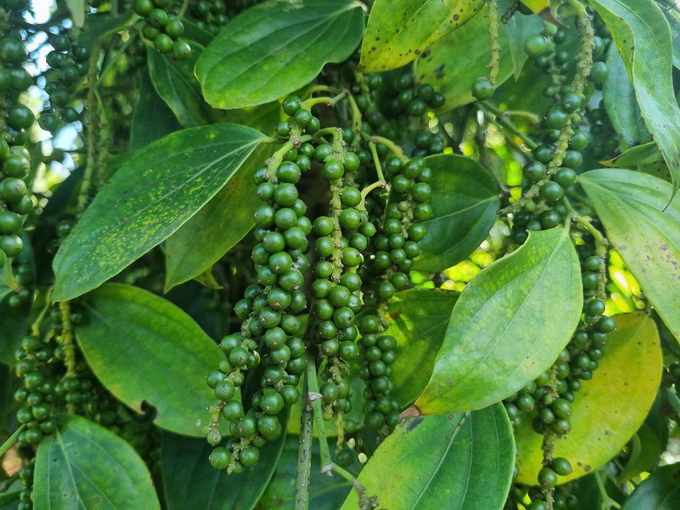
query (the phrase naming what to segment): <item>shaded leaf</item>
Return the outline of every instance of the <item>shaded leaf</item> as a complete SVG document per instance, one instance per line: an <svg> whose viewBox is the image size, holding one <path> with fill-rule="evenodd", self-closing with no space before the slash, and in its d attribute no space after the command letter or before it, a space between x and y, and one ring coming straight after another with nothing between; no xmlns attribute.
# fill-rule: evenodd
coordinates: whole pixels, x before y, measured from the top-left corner
<svg viewBox="0 0 680 510"><path fill-rule="evenodd" d="M78 43L91 48L94 43L100 39L105 37L127 25L135 21L135 17L133 11L129 11L116 17L111 17L110 12L98 13L88 13L83 29L78 38Z"/></svg>
<svg viewBox="0 0 680 510"><path fill-rule="evenodd" d="M20 501L20 491L19 491L0 494L0 510L18 510Z"/></svg>
<svg viewBox="0 0 680 510"><path fill-rule="evenodd" d="M557 478L560 484L587 474L603 465L618 453L642 424L656 396L663 366L658 333L654 321L643 312L615 316L617 330L609 334L605 354L591 380L582 381L582 387L572 405L571 418L571 433L555 440L555 456L565 457L571 461L573 471L570 475ZM520 470L517 483L534 484L539 470L542 466L542 436L534 432L531 426L531 417L527 416L515 431L515 437L519 454L517 460Z"/></svg>
<svg viewBox="0 0 680 510"><path fill-rule="evenodd" d="M659 460L662 454L665 450L665 444L663 445L653 429L645 423L644 423L633 437L631 443L628 458L621 472L617 478L617 483L621 485L643 473L650 470Z"/></svg>
<svg viewBox="0 0 680 510"><path fill-rule="evenodd" d="M55 510L71 510L77 508L97 508L103 510L129 508L133 501L136 508L161 509L150 474L144 462L127 442L113 433L87 419L75 416L64 416L61 429L41 442L37 451L32 499L43 507Z"/></svg>
<svg viewBox="0 0 680 510"><path fill-rule="evenodd" d="M378 494L381 507L393 510L406 510L428 508L479 510L502 510L511 484L515 456L512 428L501 403L484 409L462 414L412 418L401 422L394 431L380 446L364 468L358 479L372 494ZM351 491L341 510L359 509L356 491Z"/></svg>
<svg viewBox="0 0 680 510"><path fill-rule="evenodd" d="M586 192L606 230L609 240L622 257L627 267L639 282L647 299L651 302L675 338L680 342L680 257L680 198L675 198L666 209L671 199L672 186L667 182L647 174L622 169L599 169L582 174L578 179Z"/></svg>
<svg viewBox="0 0 680 510"><path fill-rule="evenodd" d="M4 265L0 269L0 301L2 301L4 297L10 294L10 293L18 291L19 287L14 278L12 269L11 260L7 259Z"/></svg>
<svg viewBox="0 0 680 510"><path fill-rule="evenodd" d="M220 124L189 129L174 133L150 145L128 160L96 197L56 255L53 265L56 279L53 300L60 301L71 299L91 290L119 272L176 231L208 202L219 191L264 138L262 134L250 128L229 124Z"/></svg>
<svg viewBox="0 0 680 510"><path fill-rule="evenodd" d="M302 87L312 81L327 62L343 62L349 57L362 39L364 24L364 13L359 4L351 0L274 0L248 9L232 20L206 49L197 64L196 70L206 101L215 108L234 109L266 103L282 97Z"/></svg>
<svg viewBox="0 0 680 510"><path fill-rule="evenodd" d="M394 336L397 340L396 359L392 366L393 370L391 379L394 384L393 397L397 399L401 407L411 404L422 392L430 379L437 354L442 344L452 311L459 295L450 291L439 289L411 289L397 294L388 306L388 317L390 324L387 333Z"/></svg>
<svg viewBox="0 0 680 510"><path fill-rule="evenodd" d="M189 58L185 60L176 60L167 55L160 53L150 46L147 47L148 63L149 74L154 87L158 94L167 104L184 127L194 127L212 123L212 119L210 109L203 99L200 85L194 73L194 69L204 49L200 44L189 41L192 50Z"/></svg>
<svg viewBox="0 0 680 510"><path fill-rule="evenodd" d="M428 157L426 161L433 174L432 185L432 202L433 214L431 219L423 223L427 229L426 237L418 243L423 253L415 262L415 270L437 272L452 266L465 259L485 240L494 223L499 206L498 186L495 180L482 165L470 158L456 155L437 155Z"/></svg>
<svg viewBox="0 0 680 510"><path fill-rule="evenodd" d="M488 7L479 7L482 11L478 16L474 16L469 22L445 36L427 52L415 61L414 71L419 81L430 84L446 98L445 106L439 111L444 112L475 101L470 89L474 80L480 76L488 76L489 71L487 67L490 59L490 45L479 41L488 41L489 26ZM495 85L500 85L513 74L513 63L509 52L501 52L500 71ZM509 43L504 30L499 30L499 44L506 49ZM429 5L442 5L435 2L425 2ZM450 4L457 2L444 2Z"/></svg>
<svg viewBox="0 0 680 510"><path fill-rule="evenodd" d="M169 510L249 510L254 508L270 480L277 466L286 438L285 434L275 441L269 441L260 449L260 461L255 467L247 468L241 473L228 475L226 470L218 470L212 467L209 461L209 456L213 448L204 439L194 439L167 433L162 438L162 456L163 478L166 500Z"/></svg>
<svg viewBox="0 0 680 510"><path fill-rule="evenodd" d="M21 341L26 335L29 325L29 318L30 304L24 304L17 309L10 308L7 299L0 301L0 361L8 365L13 366L16 362L14 354L17 349L21 346Z"/></svg>
<svg viewBox="0 0 680 510"><path fill-rule="evenodd" d="M299 436L288 436L275 473L260 502L263 509L276 510L295 510L296 483ZM315 510L338 510L352 488L351 483L337 476L331 477L320 473L320 449L317 441L313 440L309 492L309 508ZM329 440L329 447L332 452L335 445ZM350 471L357 471L349 467Z"/></svg>
<svg viewBox="0 0 680 510"><path fill-rule="evenodd" d="M155 90L147 71L143 75L139 90L139 95L131 123L129 151L136 151L182 128L181 127L172 111Z"/></svg>
<svg viewBox="0 0 680 510"><path fill-rule="evenodd" d="M529 35L542 32L543 22L539 16L526 16L515 13L505 26L505 31L507 38L507 45L512 59L513 67L513 72L515 80L519 78L522 70L528 58L528 56L524 49L526 39ZM499 2L499 6L501 13L505 12L509 4L508 0L503 0ZM504 52L506 47L502 47ZM550 7L548 5L543 7Z"/></svg>
<svg viewBox="0 0 680 510"><path fill-rule="evenodd" d="M71 18L75 26L79 28L83 27L85 19L85 6L86 4L84 0L65 0L71 14Z"/></svg>
<svg viewBox="0 0 680 510"><path fill-rule="evenodd" d="M610 74L603 85L602 91L605 110L613 128L625 147L633 147L651 142L651 136L645 127L635 95L635 91L624 62L615 44L609 46L606 62Z"/></svg>
<svg viewBox="0 0 680 510"><path fill-rule="evenodd" d="M193 21L185 18L181 20L185 29L183 37L185 39L196 42L204 48L208 46L215 38L212 34L197 26L197 24Z"/></svg>
<svg viewBox="0 0 680 510"><path fill-rule="evenodd" d="M676 69L680 69L680 15L675 9L669 9L663 11L669 23L671 30L673 42L673 64Z"/></svg>
<svg viewBox="0 0 680 510"><path fill-rule="evenodd" d="M680 507L680 464L677 463L659 468L641 483L627 500L623 506L623 510L673 510Z"/></svg>
<svg viewBox="0 0 680 510"><path fill-rule="evenodd" d="M621 154L610 160L601 162L601 164L610 167L625 167L643 165L660 161L662 158L658 148L654 142L649 142L645 144L636 146L626 150Z"/></svg>
<svg viewBox="0 0 680 510"><path fill-rule="evenodd" d="M404 66L415 59L428 48L447 34L463 26L479 12L485 4L484 0L446 0L438 2L427 0L377 0L372 7L361 49L361 61L358 69L362 72L382 72Z"/></svg>
<svg viewBox="0 0 680 510"><path fill-rule="evenodd" d="M483 270L471 281L467 290L462 293L454 307L442 346L437 356L433 373L427 386L414 405L423 414L437 414L482 408L508 397L549 368L569 341L580 319L583 300L579 260L566 229L553 229L540 232L531 232L527 241L522 247Z"/></svg>
<svg viewBox="0 0 680 510"><path fill-rule="evenodd" d="M591 5L595 8L605 22L622 57L632 81L640 111L647 128L658 146L666 162L673 181L673 196L677 190L680 183L680 146L677 142L677 134L680 130L680 109L675 98L672 80L672 41L670 27L658 4L652 0L590 0Z"/></svg>
<svg viewBox="0 0 680 510"><path fill-rule="evenodd" d="M205 377L225 356L219 348L188 315L168 301L145 290L124 284L108 283L88 295L87 304L89 322L76 328L76 338L89 365L100 381L121 401L136 410L141 411L143 400L158 408L158 415L154 423L160 427L174 432L191 436L200 436L200 430L195 426L198 418L207 417L206 409L215 399L214 393L205 383Z"/></svg>

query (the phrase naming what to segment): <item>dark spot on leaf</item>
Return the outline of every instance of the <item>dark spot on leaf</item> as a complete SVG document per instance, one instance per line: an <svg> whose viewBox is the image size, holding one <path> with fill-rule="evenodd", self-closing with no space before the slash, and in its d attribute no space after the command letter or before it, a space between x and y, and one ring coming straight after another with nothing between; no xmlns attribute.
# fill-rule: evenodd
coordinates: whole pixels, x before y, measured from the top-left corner
<svg viewBox="0 0 680 510"><path fill-rule="evenodd" d="M410 432L420 424L425 419L422 417L417 417L412 419L412 420L407 427L407 432Z"/></svg>
<svg viewBox="0 0 680 510"><path fill-rule="evenodd" d="M590 465L586 465L584 468L585 473L586 472L589 472L591 470L591 466Z"/></svg>

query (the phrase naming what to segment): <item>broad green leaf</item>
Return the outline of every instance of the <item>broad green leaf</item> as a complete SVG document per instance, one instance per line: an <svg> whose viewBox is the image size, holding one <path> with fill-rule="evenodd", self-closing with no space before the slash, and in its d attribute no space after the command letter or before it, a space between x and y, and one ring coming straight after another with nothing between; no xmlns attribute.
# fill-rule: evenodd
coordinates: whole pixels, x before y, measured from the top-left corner
<svg viewBox="0 0 680 510"><path fill-rule="evenodd" d="M437 356L433 373L428 385L417 400L412 410L424 414L438 414L482 408L507 397L520 389L550 367L568 342L580 319L583 299L579 260L566 229L559 228L540 232L531 232L527 241L522 247L483 270L474 278L455 304L442 346Z"/></svg>
<svg viewBox="0 0 680 510"><path fill-rule="evenodd" d="M65 0L71 14L71 18L75 26L79 28L83 27L85 19L85 6L86 4L84 0Z"/></svg>
<svg viewBox="0 0 680 510"><path fill-rule="evenodd" d="M17 349L21 346L21 342L28 332L30 304L25 304L17 309L10 308L6 300L0 300L0 361L8 365L13 366L16 362L14 354Z"/></svg>
<svg viewBox="0 0 680 510"><path fill-rule="evenodd" d="M433 417L418 417L402 421L380 446L364 468L358 479L370 494L378 495L381 507L393 510L438 509L499 510L503 508L512 480L515 451L512 428L501 403L484 409L460 414L452 414ZM356 491L351 491L341 510L359 509Z"/></svg>
<svg viewBox="0 0 680 510"><path fill-rule="evenodd" d="M158 94L167 104L184 127L194 127L213 123L210 108L203 99L200 85L194 73L194 68L204 49L200 44L189 41L192 51L190 57L186 60L177 61L166 55L160 53L150 46L147 47L148 65L150 78Z"/></svg>
<svg viewBox="0 0 680 510"><path fill-rule="evenodd" d="M402 407L411 403L422 393L430 378L437 354L442 344L452 310L458 298L458 294L440 289L411 289L397 294L388 306L388 317L390 324L388 332L397 339L397 354L391 378L395 388L392 394Z"/></svg>
<svg viewBox="0 0 680 510"><path fill-rule="evenodd" d="M606 63L609 70L609 75L602 90L604 106L612 126L625 147L633 147L651 142L651 137L644 124L636 98L634 88L625 65L615 44L611 44L607 53Z"/></svg>
<svg viewBox="0 0 680 510"><path fill-rule="evenodd" d="M20 502L20 491L19 491L0 494L0 510L18 510Z"/></svg>
<svg viewBox="0 0 680 510"><path fill-rule="evenodd" d="M88 295L86 307L89 317L88 323L76 328L76 338L89 365L98 378L116 397L135 410L141 411L142 403L146 401L157 408L158 415L154 423L160 427L183 435L200 436L200 430L195 426L198 419L207 417L206 409L215 399L214 393L205 383L205 377L225 356L219 348L188 315L168 301L143 289L123 284L108 283Z"/></svg>
<svg viewBox="0 0 680 510"><path fill-rule="evenodd" d="M519 79L523 68L528 58L528 56L524 49L525 41L529 35L542 32L543 22L539 16L526 16L515 13L505 26L505 31L507 38L507 45L512 59L513 67L513 72L515 80ZM509 5L508 0L500 0L499 7L501 13L505 13ZM506 47L501 47L504 52Z"/></svg>
<svg viewBox="0 0 680 510"><path fill-rule="evenodd" d="M578 180L585 190L606 230L609 240L621 256L630 271L640 283L646 297L653 305L675 338L680 341L680 198L674 198L671 204L672 188L670 183L644 173L618 169L600 169L582 174Z"/></svg>
<svg viewBox="0 0 680 510"><path fill-rule="evenodd" d="M558 482L563 483L587 474L602 466L620 451L642 424L656 396L663 368L658 332L653 320L643 312L615 316L617 330L609 335L605 354L591 380L582 381L582 389L576 395L570 418L571 430L568 435L554 440L555 455L570 459L573 471L569 476L559 476ZM531 426L531 416L526 416L515 431L518 453L517 461L520 469L516 482L526 484L535 484L537 474L542 465L541 435L535 433Z"/></svg>
<svg viewBox="0 0 680 510"><path fill-rule="evenodd" d="M225 470L220 471L213 468L209 461L209 456L213 448L204 439L194 439L167 433L163 435L161 448L165 497L168 510L250 510L255 507L275 471L285 443L285 433L276 441L268 442L260 449L260 462L254 467L245 469L242 473L229 475Z"/></svg>
<svg viewBox="0 0 680 510"><path fill-rule="evenodd" d="M14 278L12 269L11 260L7 259L4 265L0 269L0 303L3 299L3 298L11 293L19 290L19 287Z"/></svg>
<svg viewBox="0 0 680 510"><path fill-rule="evenodd" d="M360 42L364 26L364 14L360 4L352 0L273 0L246 10L222 29L216 39L206 48L195 69L206 101L215 108L234 109L257 105L273 101L299 89L313 80L325 64L331 62L339 63L348 58Z"/></svg>
<svg viewBox="0 0 680 510"><path fill-rule="evenodd" d="M467 258L487 237L494 223L499 206L498 186L493 176L479 163L467 157L455 155L438 155L428 157L426 161L433 174L432 188L433 192L432 206L433 212L432 218L424 223L427 229L427 236L419 243L423 254L416 260L415 270L437 272L450 267Z"/></svg>
<svg viewBox="0 0 680 510"><path fill-rule="evenodd" d="M649 142L645 144L636 146L626 150L621 154L610 160L601 162L601 164L610 167L627 167L647 164L656 162L661 160L662 158L658 148L654 142Z"/></svg>
<svg viewBox="0 0 680 510"><path fill-rule="evenodd" d="M680 477L680 464L676 463L659 468L641 483L627 500L623 506L623 510L674 510L680 507L680 484L677 482Z"/></svg>
<svg viewBox="0 0 680 510"><path fill-rule="evenodd" d="M214 39L215 37L211 34L205 30L200 28L192 21L185 18L182 21L185 29L184 33L183 38L188 40L193 41L199 44L204 48L208 46Z"/></svg>
<svg viewBox="0 0 680 510"><path fill-rule="evenodd" d="M204 206L227 182L264 138L262 134L250 128L231 124L220 124L189 129L174 133L150 145L138 153L122 167L96 197L58 252L53 263L56 280L52 297L55 302L72 299L99 286L176 231Z"/></svg>
<svg viewBox="0 0 680 510"><path fill-rule="evenodd" d="M260 202L255 193L256 187L252 179L253 172L272 155L276 147L270 144L261 144L248 158L229 181L227 185L216 195L194 216L176 232L166 240L165 247L166 265L165 292L203 273L239 242L251 229L254 225L253 215ZM273 130L279 119L280 106L278 102L228 113L231 122L248 122L249 126L266 133Z"/></svg>
<svg viewBox="0 0 680 510"><path fill-rule="evenodd" d="M275 473L260 501L261 509L280 510L295 510L296 483L299 437L289 435L287 439ZM317 441L313 441L310 477L309 496L309 510L337 510L345 500L352 487L351 483L337 476L330 477L320 472L320 449ZM328 441L332 453L335 446L334 441ZM349 471L357 471L351 466Z"/></svg>
<svg viewBox="0 0 680 510"><path fill-rule="evenodd" d="M670 27L659 6L654 0L590 0L590 2L604 20L623 59L633 84L641 114L652 137L657 144L668 166L673 182L673 196L677 190L680 183L680 145L677 140L677 134L680 130L680 109L675 98L672 79L672 41Z"/></svg>
<svg viewBox="0 0 680 510"><path fill-rule="evenodd" d="M154 88L148 73L144 72L139 91L139 95L131 123L129 150L134 151L142 149L146 146L182 128L181 127L172 111L158 94Z"/></svg>
<svg viewBox="0 0 680 510"><path fill-rule="evenodd" d="M429 0L377 0L372 7L361 49L361 60L358 70L362 72L382 72L401 67L412 61L432 45L450 32L462 27L480 11L485 4L484 0L446 0L434 2Z"/></svg>
<svg viewBox="0 0 680 510"><path fill-rule="evenodd" d="M488 76L489 70L490 50L488 42L489 25L488 8L483 6L484 2L480 2L481 7L476 8L482 10L479 15L475 16L464 25L444 37L426 53L419 57L415 62L414 71L419 81L430 84L446 98L445 106L439 111L444 112L475 101L470 90L474 80L480 76ZM500 85L513 74L513 62L509 51L501 52L500 69L496 85ZM444 8L441 4L476 3L472 0L461 0L457 1L439 3L427 1L427 5L436 5L436 9ZM504 48L508 48L509 42L504 30L499 30L499 43ZM389 8L393 19L393 7ZM424 3L421 1L409 3Z"/></svg>
<svg viewBox="0 0 680 510"><path fill-rule="evenodd" d="M147 510L161 509L149 471L144 462L127 442L113 433L87 419L75 416L64 416L61 429L41 442L37 451L32 500L41 508L56 510L71 510L79 508L110 510L129 508L134 501L134 507Z"/></svg>
<svg viewBox="0 0 680 510"><path fill-rule="evenodd" d="M78 43L91 48L94 43L100 39L105 37L121 29L125 26L131 24L137 19L132 10L127 12L116 17L111 17L110 12L98 13L89 13L86 17L86 21L82 31L78 38Z"/></svg>

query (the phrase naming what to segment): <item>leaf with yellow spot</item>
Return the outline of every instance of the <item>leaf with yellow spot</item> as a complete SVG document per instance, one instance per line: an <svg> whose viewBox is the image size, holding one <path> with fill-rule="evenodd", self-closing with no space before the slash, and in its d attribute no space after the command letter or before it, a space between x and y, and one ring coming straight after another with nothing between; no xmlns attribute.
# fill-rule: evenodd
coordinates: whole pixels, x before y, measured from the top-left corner
<svg viewBox="0 0 680 510"><path fill-rule="evenodd" d="M430 46L450 32L462 26L473 18L485 4L485 0L444 0L440 1L424 0L377 0L372 7L361 49L361 58L359 68L362 72L382 72L404 66L420 55Z"/></svg>
<svg viewBox="0 0 680 510"><path fill-rule="evenodd" d="M660 383L663 366L659 335L653 320L643 312L615 316L616 331L608 335L608 343L598 369L593 372L593 379L582 382L582 389L576 394L571 413L571 430L569 434L555 440L555 457L565 457L572 463L573 474L558 477L558 483L564 483L592 472L614 457L641 426L653 403ZM542 436L534 432L529 415L514 432L519 454L517 460L520 471L516 481L523 484L533 485L541 466L542 452L541 448Z"/></svg>
<svg viewBox="0 0 680 510"><path fill-rule="evenodd" d="M531 10L531 11L540 16L546 20L556 25L563 26L556 18L553 10L550 4L551 4L550 0L521 0L519 1Z"/></svg>

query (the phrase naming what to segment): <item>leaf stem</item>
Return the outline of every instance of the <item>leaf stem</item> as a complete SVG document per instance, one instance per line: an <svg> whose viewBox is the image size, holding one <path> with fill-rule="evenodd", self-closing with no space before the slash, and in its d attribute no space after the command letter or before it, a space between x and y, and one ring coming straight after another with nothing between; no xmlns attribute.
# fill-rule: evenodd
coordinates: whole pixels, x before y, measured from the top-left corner
<svg viewBox="0 0 680 510"><path fill-rule="evenodd" d="M303 408L301 415L297 470L296 489L295 510L307 510L309 505L309 495L310 475L311 469L313 416L311 403L307 400ZM306 395L308 392L308 380L305 376L304 386Z"/></svg>
<svg viewBox="0 0 680 510"><path fill-rule="evenodd" d="M307 394L307 404L312 406L314 425L314 429L316 430L320 447L321 466L321 472L330 476L332 468L332 462L328 445L325 434L322 404L321 399L322 397L319 391L316 368L316 362L312 356L308 355L306 364Z"/></svg>
<svg viewBox="0 0 680 510"><path fill-rule="evenodd" d="M22 432L26 425L22 424L0 447L0 458L16 443L21 432Z"/></svg>
<svg viewBox="0 0 680 510"><path fill-rule="evenodd" d="M621 509L620 504L611 498L608 494L601 475L599 471L595 471L595 476L598 488L602 501L600 505L601 510L606 510L612 508Z"/></svg>
<svg viewBox="0 0 680 510"><path fill-rule="evenodd" d="M362 117L361 112L352 94L348 94L348 98L350 105L352 113L352 127L354 131L355 136L352 145L353 148L356 149L360 146L360 141L361 139L359 135L362 131Z"/></svg>
<svg viewBox="0 0 680 510"><path fill-rule="evenodd" d="M375 144L379 143L384 145L388 147L390 151L392 151L401 161L405 163L409 161L409 158L404 153L403 149L392 141L386 138L380 136L370 135L363 133L362 134L365 140L369 141L369 145L372 141Z"/></svg>
<svg viewBox="0 0 680 510"><path fill-rule="evenodd" d="M386 187L386 182L382 170L378 154L377 153L376 143L374 141L370 141L369 146L372 156L376 170L378 176L379 182L383 183Z"/></svg>
<svg viewBox="0 0 680 510"><path fill-rule="evenodd" d="M337 95L333 97L324 96L312 98L308 99L302 103L302 109L310 109L314 106L318 104L324 104L330 108L334 107L336 103L344 97L348 93L345 91L343 91Z"/></svg>

